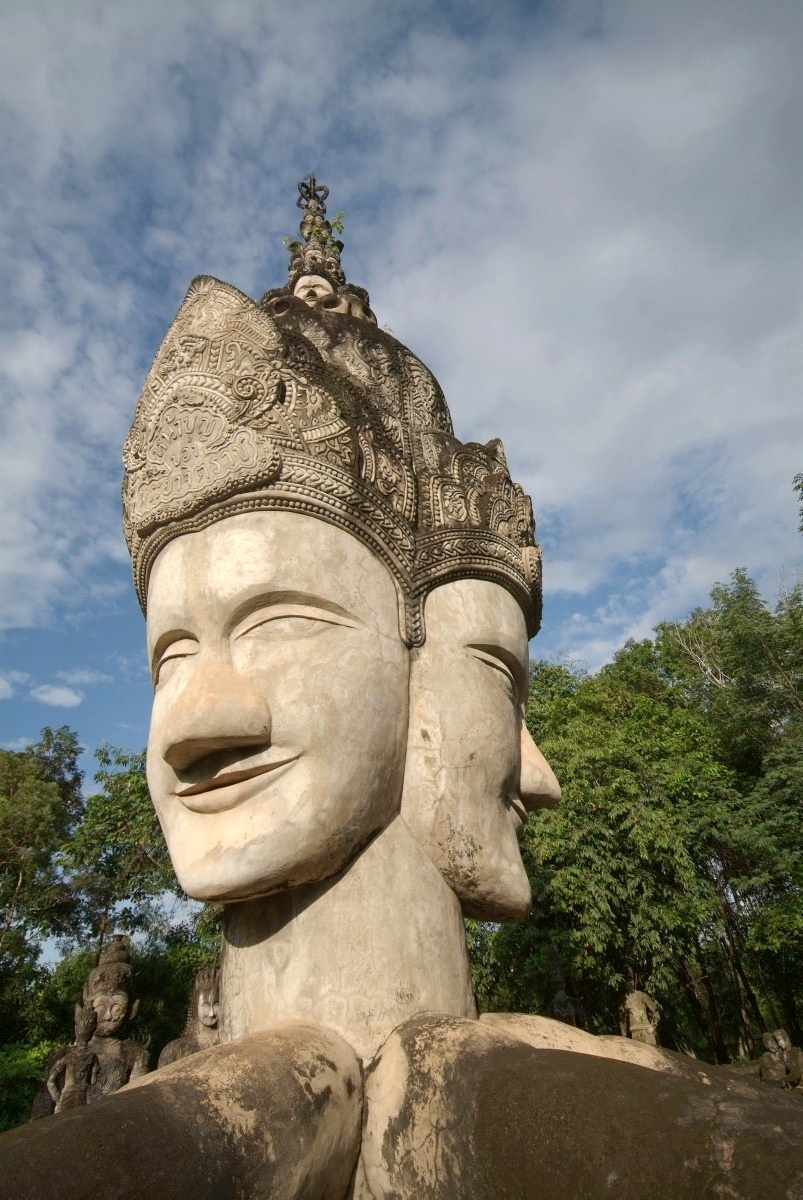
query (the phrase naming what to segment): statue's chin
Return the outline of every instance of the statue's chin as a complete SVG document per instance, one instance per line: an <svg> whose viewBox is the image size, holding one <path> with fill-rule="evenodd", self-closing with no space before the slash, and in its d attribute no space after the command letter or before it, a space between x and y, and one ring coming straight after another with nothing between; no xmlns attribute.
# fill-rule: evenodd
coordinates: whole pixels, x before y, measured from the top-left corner
<svg viewBox="0 0 803 1200"><path fill-rule="evenodd" d="M495 876L484 880L472 879L467 881L457 880L451 885L460 901L464 916L485 921L508 923L519 922L527 917L532 907L532 896L530 884L520 860Z"/></svg>

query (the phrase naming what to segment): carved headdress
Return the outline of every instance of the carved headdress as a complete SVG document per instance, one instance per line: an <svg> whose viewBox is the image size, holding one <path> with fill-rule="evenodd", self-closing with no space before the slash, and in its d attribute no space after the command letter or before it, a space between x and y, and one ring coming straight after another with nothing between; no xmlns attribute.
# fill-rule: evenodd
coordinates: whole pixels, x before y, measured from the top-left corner
<svg viewBox="0 0 803 1200"><path fill-rule="evenodd" d="M384 561L400 586L402 635L410 646L424 641L423 600L435 585L461 577L480 577L500 583L512 592L524 609L530 636L538 630L541 607L540 559L529 498L511 481L501 442L463 444L454 437L448 410L438 382L414 354L375 324L365 290L346 283L324 205L328 192L310 176L299 185L302 242L292 243L288 286L266 293L259 305L232 286L202 275L193 281L149 371L124 448L124 526L140 602L145 610L149 573L157 555L171 539L244 511L278 509L308 513L348 530ZM300 277L323 273L335 291L310 301L292 293Z"/></svg>
<svg viewBox="0 0 803 1200"><path fill-rule="evenodd" d="M89 973L83 991L85 1004L89 1002L93 996L102 993L124 992L130 996L133 983L133 966L128 960L128 952L121 935L114 934L100 956L99 963Z"/></svg>

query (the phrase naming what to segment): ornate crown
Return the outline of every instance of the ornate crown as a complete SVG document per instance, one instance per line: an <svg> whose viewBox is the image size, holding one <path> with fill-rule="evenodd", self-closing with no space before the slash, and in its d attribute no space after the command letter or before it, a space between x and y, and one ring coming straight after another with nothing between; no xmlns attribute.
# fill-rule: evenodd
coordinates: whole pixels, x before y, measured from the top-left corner
<svg viewBox="0 0 803 1200"><path fill-rule="evenodd" d="M444 396L432 374L408 349L374 324L365 293L327 269L335 294L310 301L291 294L299 269L291 264L291 283L266 294L260 306L231 286L206 276L194 279L148 374L124 448L124 525L140 602L145 610L150 569L159 551L173 538L243 511L279 509L306 512L349 530L383 560L397 580L404 602L403 635L410 646L423 642L423 601L430 588L457 577L482 577L507 586L523 607L531 636L538 630L541 606L540 551L535 543L531 502L511 479L500 442L461 444L454 436ZM291 251L306 273L315 273L327 192L310 177L300 185L301 229L308 250Z"/></svg>
<svg viewBox="0 0 803 1200"><path fill-rule="evenodd" d="M314 175L310 174L298 184L299 195L295 204L304 212L299 226L303 241L293 241L287 244L292 256L287 280L291 288L297 279L305 275L325 275L336 286L343 286L347 282L339 259L344 244L334 237L333 227L326 217L326 200L329 194L328 186L318 184Z"/></svg>
<svg viewBox="0 0 803 1200"><path fill-rule="evenodd" d="M119 991L130 993L133 982L133 966L128 960L128 952L121 935L114 935L102 953L98 964L89 973L83 991L85 1004L89 1002L94 995Z"/></svg>

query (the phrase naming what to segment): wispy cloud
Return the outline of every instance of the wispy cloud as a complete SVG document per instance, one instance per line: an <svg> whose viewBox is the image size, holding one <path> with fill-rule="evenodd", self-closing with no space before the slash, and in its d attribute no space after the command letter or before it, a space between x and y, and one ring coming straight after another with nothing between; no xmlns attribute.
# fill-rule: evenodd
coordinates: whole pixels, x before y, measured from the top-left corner
<svg viewBox="0 0 803 1200"><path fill-rule="evenodd" d="M0 699L10 699L15 693L17 687L30 681L30 676L26 673L15 671L5 671L0 674Z"/></svg>
<svg viewBox="0 0 803 1200"><path fill-rule="evenodd" d="M92 686L111 682L111 677L102 672L86 668L77 668L70 670L57 672L57 678L68 685L81 686Z"/></svg>
<svg viewBox="0 0 803 1200"><path fill-rule="evenodd" d="M0 627L36 627L69 610L101 611L130 586L119 522L119 451L148 362L192 275L213 272L255 295L284 277L281 235L294 232L294 181L311 168L330 185L333 205L346 211L346 270L370 288L378 318L421 355L444 384L458 432L465 438L503 437L513 469L533 495L545 548L545 588L570 614L548 643L597 658L629 633L702 602L712 582L742 563L767 587L799 546L790 477L801 468L800 343L803 148L799 134L801 8L792 0L654 3L578 0L566 5L452 5L184 0L105 6L42 2L7 6L1 16L0 85L8 147L2 171L7 270L1 295L0 383L6 394L0 423ZM64 671L65 695L93 682Z"/></svg>
<svg viewBox="0 0 803 1200"><path fill-rule="evenodd" d="M15 753L19 753L27 749L32 743L32 739L24 737L19 737L7 742L2 743L2 748Z"/></svg>
<svg viewBox="0 0 803 1200"><path fill-rule="evenodd" d="M50 706L71 708L79 706L84 698L83 692L65 685L46 684L37 686L29 691L30 698Z"/></svg>

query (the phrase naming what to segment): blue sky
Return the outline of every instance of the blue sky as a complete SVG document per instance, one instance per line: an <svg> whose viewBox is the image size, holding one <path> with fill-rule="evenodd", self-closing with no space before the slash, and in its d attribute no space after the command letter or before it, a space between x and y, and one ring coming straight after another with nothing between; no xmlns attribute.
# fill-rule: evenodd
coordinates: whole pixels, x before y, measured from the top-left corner
<svg viewBox="0 0 803 1200"><path fill-rule="evenodd" d="M738 565L750 570L768 598L800 575L802 550L791 480L803 468L800 317L803 276L803 148L801 136L803 12L798 0L567 0L563 3L427 3L303 0L159 0L6 0L0 11L0 120L3 128L0 398L0 743L17 747L46 725L71 724L90 749L103 740L138 749L146 740L149 701L142 628L120 529L120 449L149 360L195 273L215 274L255 296L285 279L283 238L296 230L295 181L311 170L331 188L331 209L345 211L346 273L369 288L378 319L423 358L443 384L458 433L466 440L502 436L514 474L532 494L545 553L545 623L531 651L600 665L628 636L645 637L658 620L683 616Z"/></svg>

